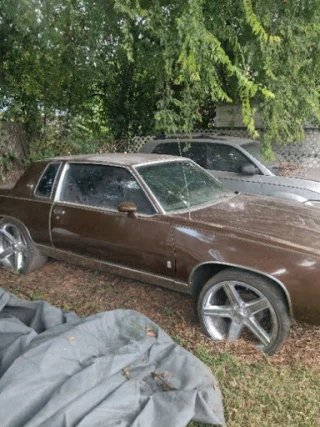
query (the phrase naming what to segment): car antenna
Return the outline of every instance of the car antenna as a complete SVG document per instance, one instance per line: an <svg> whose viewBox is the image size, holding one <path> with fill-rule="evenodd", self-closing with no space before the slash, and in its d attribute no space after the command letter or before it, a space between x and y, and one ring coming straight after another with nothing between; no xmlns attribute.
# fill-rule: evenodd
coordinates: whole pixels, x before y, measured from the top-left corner
<svg viewBox="0 0 320 427"><path fill-rule="evenodd" d="M190 199L189 186L187 180L186 174L185 171L183 163L182 165L182 169L184 177L185 187L187 193L188 203L188 219L191 220L191 211L190 207L191 207ZM180 157L184 157L182 155L181 145L180 142L180 138L178 136L178 145L179 153Z"/></svg>

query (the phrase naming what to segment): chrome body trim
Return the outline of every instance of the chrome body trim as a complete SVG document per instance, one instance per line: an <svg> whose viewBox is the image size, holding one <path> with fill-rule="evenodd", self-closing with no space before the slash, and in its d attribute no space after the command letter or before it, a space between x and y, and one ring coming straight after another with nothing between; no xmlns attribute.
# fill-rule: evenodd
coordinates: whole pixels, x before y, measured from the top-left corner
<svg viewBox="0 0 320 427"><path fill-rule="evenodd" d="M52 233L52 229L51 225L52 219L52 213L54 206L54 202L53 202L50 209L49 213L48 222L48 227L49 227L48 229L50 241L52 247L54 246L53 244Z"/></svg>
<svg viewBox="0 0 320 427"><path fill-rule="evenodd" d="M160 214L166 215L166 212L159 201L158 200L153 193L150 188L139 173L135 168L136 167L131 168L134 170L136 176L139 177L139 182L141 182L144 187L148 190L149 194L151 194L157 205L157 209ZM154 163L162 163L158 161Z"/></svg>
<svg viewBox="0 0 320 427"><path fill-rule="evenodd" d="M132 167L140 178L140 179L144 186L148 189L149 193L153 195L154 199L156 200L158 204L162 214L167 215L173 215L195 211L202 209L206 207L211 206L221 201L223 197L218 200L209 202L199 205L184 209L177 210L173 211L169 211L169 212L165 210L143 178L140 174L138 169L143 166L165 163L176 162L186 162L191 163L203 172L207 174L212 179L221 185L220 181L217 179L205 169L200 166L195 162L191 159L182 157L178 157L179 160L175 159L171 159L166 161L161 160L161 161L150 162L136 165ZM229 193L235 195L231 190L226 189Z"/></svg>
<svg viewBox="0 0 320 427"><path fill-rule="evenodd" d="M132 166L132 168L138 168L144 166L152 165L157 164L174 162L181 161L187 162L190 161L194 162L191 159L183 157L184 158L181 158L177 156L167 156L171 158L169 158L164 160L164 159L159 160L151 161L140 163L138 163ZM177 160L178 159L180 160Z"/></svg>
<svg viewBox="0 0 320 427"><path fill-rule="evenodd" d="M87 165L85 164L91 165L93 164L101 166L106 166L120 168L127 170L133 177L137 182L137 177L130 168L122 165L115 165L106 163L92 162L86 162L88 163L83 162L79 163L75 162L69 162L64 164L64 167L62 171L56 191L54 199L54 203L58 203L60 204L67 205L84 208L87 207L87 208L107 212L114 212L119 213L117 209L113 209L104 207L99 207L91 205L86 205L79 203L75 203L67 201L60 200L61 198L61 192L65 177L70 165L74 164L79 165ZM144 217L151 217L160 213L158 208L155 204L153 200L138 180L139 189L141 189L151 204L155 211L155 213L151 215L144 214L137 211L136 215Z"/></svg>
<svg viewBox="0 0 320 427"><path fill-rule="evenodd" d="M172 289L178 288L182 292L191 294L188 284L184 282L178 281L173 278L152 273L113 263L106 261L88 257L71 252L58 249L35 243L35 246L43 253L56 259L60 259L64 261L68 258L72 258L76 263L77 259L83 265L88 265L93 264L98 267L102 265L108 269L112 270L113 273L139 280L143 282L150 283ZM155 281L147 278L156 279Z"/></svg>
<svg viewBox="0 0 320 427"><path fill-rule="evenodd" d="M63 185L65 175L68 169L68 163L64 163L62 171L60 175L59 180L55 193L53 201L54 203L59 201L61 193L62 187L62 183Z"/></svg>
<svg viewBox="0 0 320 427"><path fill-rule="evenodd" d="M96 211L98 212L114 214L123 215L127 215L124 213L122 213L115 209L100 207L89 205L87 205L76 203L64 201L57 201L52 204L53 208L57 204L68 207L75 207L80 208L84 210ZM151 215L143 214L137 211L135 214L138 217L149 219L153 218L155 216L159 216L159 213L155 213Z"/></svg>
<svg viewBox="0 0 320 427"><path fill-rule="evenodd" d="M154 194L146 183L136 169L134 165L131 169L133 175L136 179L140 185L140 186L148 196L149 200L152 200L152 204L155 208L158 214L166 215L164 214L166 214L164 210L158 200L155 196ZM161 163L161 161L156 161L158 162L154 162L151 164L157 163Z"/></svg>
<svg viewBox="0 0 320 427"><path fill-rule="evenodd" d="M33 201L33 202L35 201L40 203L51 204L53 203L52 199L46 198L36 197L38 198L30 198L32 197L26 198L28 197L15 196L5 195L1 194L0 197L2 198L6 198L16 200Z"/></svg>

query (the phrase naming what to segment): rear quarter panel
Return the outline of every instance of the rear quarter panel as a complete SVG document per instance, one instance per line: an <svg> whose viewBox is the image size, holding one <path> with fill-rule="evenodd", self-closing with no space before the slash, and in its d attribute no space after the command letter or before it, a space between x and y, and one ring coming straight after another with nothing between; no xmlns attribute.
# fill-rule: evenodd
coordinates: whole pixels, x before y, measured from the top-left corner
<svg viewBox="0 0 320 427"><path fill-rule="evenodd" d="M34 192L39 179L48 162L36 162L29 167L11 190L0 189L0 217L12 218L21 222L28 230L33 240L37 243L47 245L51 243L49 229L49 216L52 203L51 200L46 200L35 196Z"/></svg>

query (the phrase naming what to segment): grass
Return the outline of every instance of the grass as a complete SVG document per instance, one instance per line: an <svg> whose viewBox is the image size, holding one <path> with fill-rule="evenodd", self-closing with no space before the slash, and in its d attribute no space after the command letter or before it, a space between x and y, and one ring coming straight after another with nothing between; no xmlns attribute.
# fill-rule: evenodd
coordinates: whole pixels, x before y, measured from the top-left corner
<svg viewBox="0 0 320 427"><path fill-rule="evenodd" d="M1 270L0 279L0 286L20 297L32 300L42 299L67 310L74 310L81 316L87 316L97 312L119 308L134 309L151 318L179 344L194 354L210 367L219 382L223 394L226 423L228 427L320 427L320 327L298 324L294 326L283 348L272 358L265 357L243 342L235 344L216 344L202 335L192 302L190 298L177 293L104 273L100 273L61 263L51 261L40 271L24 276ZM193 422L187 427L204 427L204 424Z"/></svg>
<svg viewBox="0 0 320 427"><path fill-rule="evenodd" d="M255 365L247 365L228 353L214 354L203 348L199 348L194 354L211 368L218 380L224 397L224 402L226 422L228 427L245 427L249 426L270 427L276 426L289 427L293 426L306 427L313 427L320 426L320 406L319 402L320 392L320 371L316 372L303 366L280 366L272 364L268 359ZM206 425L193 422L188 427L201 427Z"/></svg>

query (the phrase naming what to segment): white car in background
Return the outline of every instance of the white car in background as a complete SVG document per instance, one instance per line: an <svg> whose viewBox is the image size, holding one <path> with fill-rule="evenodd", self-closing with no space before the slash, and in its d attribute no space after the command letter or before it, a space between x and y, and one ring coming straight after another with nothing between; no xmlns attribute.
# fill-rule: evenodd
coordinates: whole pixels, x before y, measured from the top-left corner
<svg viewBox="0 0 320 427"><path fill-rule="evenodd" d="M226 136L188 138L184 137L156 138L147 142L140 150L141 152L173 155L189 157L217 178L228 188L234 191L276 197L314 206L320 207L320 181L320 169L316 170L305 170L305 177L283 176L284 168L278 161L264 162L260 143L249 139Z"/></svg>

